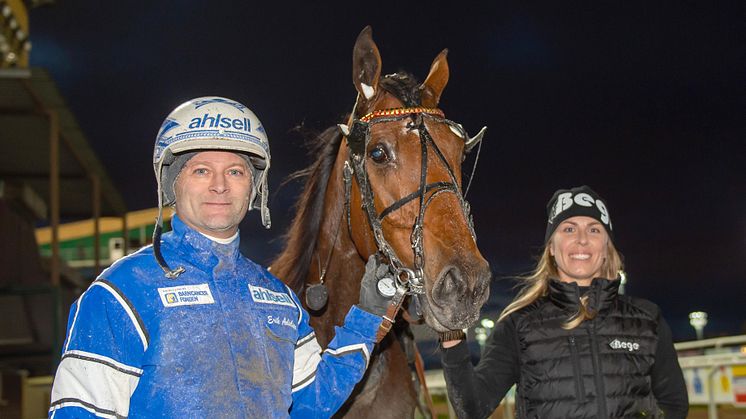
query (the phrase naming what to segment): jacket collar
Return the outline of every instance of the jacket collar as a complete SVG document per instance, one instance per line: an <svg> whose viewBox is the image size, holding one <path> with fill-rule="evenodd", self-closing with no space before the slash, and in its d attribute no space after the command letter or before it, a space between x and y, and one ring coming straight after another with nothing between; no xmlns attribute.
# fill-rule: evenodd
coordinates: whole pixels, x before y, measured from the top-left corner
<svg viewBox="0 0 746 419"><path fill-rule="evenodd" d="M595 278L589 287L580 287L574 282L569 283L560 281L555 279L550 280L549 287L549 297L552 302L559 307L564 310L575 312L580 302L581 295L589 295L588 308L595 312L603 313L612 307L618 295L620 281L601 278Z"/></svg>
<svg viewBox="0 0 746 419"><path fill-rule="evenodd" d="M173 242L176 251L182 254L186 259L203 266L215 266L219 261L226 262L233 261L239 257L239 250L240 238L237 236L235 240L227 244L222 244L214 241L185 224L175 213L171 221L172 232L170 238Z"/></svg>

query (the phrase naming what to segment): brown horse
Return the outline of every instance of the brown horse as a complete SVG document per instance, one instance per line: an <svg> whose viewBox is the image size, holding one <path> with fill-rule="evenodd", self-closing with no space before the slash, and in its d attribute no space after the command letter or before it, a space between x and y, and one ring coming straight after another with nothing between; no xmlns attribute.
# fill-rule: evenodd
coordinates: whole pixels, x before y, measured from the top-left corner
<svg viewBox="0 0 746 419"><path fill-rule="evenodd" d="M461 186L461 164L467 151L481 139L481 134L470 139L459 125L445 118L437 106L449 76L445 50L437 56L424 83L418 84L409 74L394 74L381 77L381 58L368 26L359 35L353 51L353 83L358 93L355 106L347 124L328 129L318 137L317 160L301 174L307 176L305 188L297 204L297 214L288 233L286 250L272 263L272 271L303 296L309 287L323 281L328 293L328 304L312 313L311 323L321 346L325 347L333 337L333 326L342 324L347 311L357 302L366 259L372 254L380 252L399 273L407 273L417 296L417 309L434 330L443 331L466 328L478 318L480 308L488 296L490 273L488 264L477 248L468 205L464 199ZM398 320L393 330L377 347L366 375L338 414L353 417L411 417L417 404L411 373L401 341L409 332L406 322Z"/></svg>

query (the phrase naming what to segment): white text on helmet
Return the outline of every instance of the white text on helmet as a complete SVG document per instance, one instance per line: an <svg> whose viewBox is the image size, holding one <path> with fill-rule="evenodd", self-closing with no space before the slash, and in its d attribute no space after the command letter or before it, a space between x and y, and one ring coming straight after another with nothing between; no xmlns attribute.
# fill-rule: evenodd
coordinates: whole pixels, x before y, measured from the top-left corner
<svg viewBox="0 0 746 419"><path fill-rule="evenodd" d="M192 129L199 128L232 128L238 130L243 130L249 132L251 131L251 121L247 118L235 118L235 119L224 117L220 114L213 116L209 114L205 113L202 118L196 117L191 120L188 128Z"/></svg>

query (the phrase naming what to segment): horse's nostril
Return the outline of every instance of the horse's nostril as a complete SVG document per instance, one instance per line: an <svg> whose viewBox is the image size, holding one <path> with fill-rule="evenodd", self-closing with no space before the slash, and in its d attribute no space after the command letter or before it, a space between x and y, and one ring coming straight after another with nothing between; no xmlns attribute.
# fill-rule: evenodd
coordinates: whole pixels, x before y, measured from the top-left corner
<svg viewBox="0 0 746 419"><path fill-rule="evenodd" d="M435 300L440 302L444 302L455 297L460 301L463 297L463 289L465 285L453 269L449 269L443 276L440 282L436 286L433 292Z"/></svg>

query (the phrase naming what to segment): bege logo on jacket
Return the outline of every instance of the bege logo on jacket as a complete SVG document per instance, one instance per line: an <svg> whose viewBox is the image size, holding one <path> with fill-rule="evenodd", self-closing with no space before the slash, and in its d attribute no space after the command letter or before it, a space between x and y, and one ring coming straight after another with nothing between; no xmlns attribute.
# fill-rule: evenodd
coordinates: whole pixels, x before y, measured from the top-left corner
<svg viewBox="0 0 746 419"><path fill-rule="evenodd" d="M631 352L636 351L640 349L639 343L635 342L624 342L617 339L615 339L608 344L611 348L616 350L621 349L627 350Z"/></svg>
<svg viewBox="0 0 746 419"><path fill-rule="evenodd" d="M261 303L281 305L296 307L292 299L288 294L274 291L261 287L249 285L249 289L254 302Z"/></svg>

